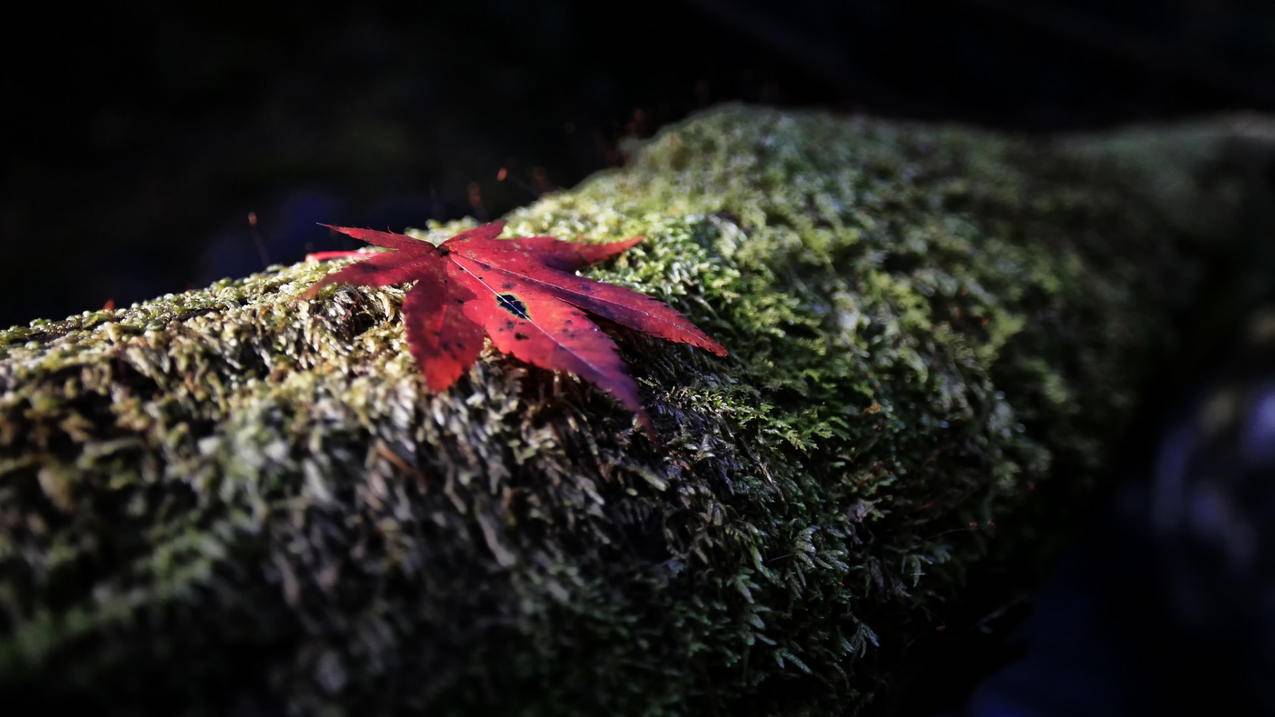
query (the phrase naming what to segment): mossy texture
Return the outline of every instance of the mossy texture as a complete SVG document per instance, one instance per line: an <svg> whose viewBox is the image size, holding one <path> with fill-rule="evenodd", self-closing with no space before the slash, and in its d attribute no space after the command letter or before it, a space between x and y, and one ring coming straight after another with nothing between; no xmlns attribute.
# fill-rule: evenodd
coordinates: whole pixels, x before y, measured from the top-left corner
<svg viewBox="0 0 1275 717"><path fill-rule="evenodd" d="M488 352L450 392L428 396L406 349L398 310L404 289L335 288L306 303L295 297L333 265L298 264L113 311L94 312L0 332L0 685L14 697L93 696L112 709L164 706L178 712L373 714L427 707L431 713L620 714L767 712L855 713L888 688L910 645L933 629L972 565L1033 549L1042 538L1028 520L1046 483L1083 491L1130 412L1136 386L1171 339L1171 318L1192 293L1191 237L1167 223L1139 191L1137 177L1088 151L961 130L729 106L668 129L639 149L629 164L510 215L508 232L610 240L643 233L649 240L590 276L636 288L675 305L731 350L728 359L614 330L663 441L655 446L598 390ZM445 236L456 225L422 230L422 238Z"/></svg>

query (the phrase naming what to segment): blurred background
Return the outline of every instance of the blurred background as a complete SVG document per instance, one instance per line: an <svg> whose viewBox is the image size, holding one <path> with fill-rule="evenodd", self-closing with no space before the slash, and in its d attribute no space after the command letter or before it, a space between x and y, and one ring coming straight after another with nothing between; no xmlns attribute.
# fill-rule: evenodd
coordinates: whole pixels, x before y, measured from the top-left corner
<svg viewBox="0 0 1275 717"><path fill-rule="evenodd" d="M259 3L250 10L231 10L231 4L140 3L69 10L49 3L9 18L2 48L5 116L0 225L6 256L0 263L0 326L134 301L299 259L309 248L343 248L316 221L395 228L468 215L488 219L623 160L624 142L719 101L736 100L966 122L1028 132L1089 128L1227 110L1275 108L1275 5L1241 0L1150 1L972 0L950 2L698 0L683 3L468 0L461 2L321 9L310 3Z"/></svg>
<svg viewBox="0 0 1275 717"><path fill-rule="evenodd" d="M261 3L250 11L176 3L71 10L46 4L28 18L9 17L1 49L6 117L0 199L0 327L127 303L298 260L311 250L351 248L315 222L394 228L468 216L486 220L625 160L626 142L715 103L734 100L966 123L1025 133L1096 129L1234 110L1275 111L1275 3L1238 0L954 0L950 2L703 0L631 3L469 0L453 3L320 9L309 3ZM1149 644L1170 618L1142 608L1158 598L1146 592L1151 576L1121 571L1149 546L1077 547L1057 584L1036 601L1047 613L1026 629L1075 651L1041 655L1018 637L1032 600L975 595L952 610L967 625L918 650L915 690L897 708L908 715L961 709L982 715L1019 713L1003 707L1018 688L1038 703L1053 689L1081 693L1104 663L1145 661L1147 649L1115 654L1096 642L1095 633L1113 627L1080 613L1096 591L1131 595L1117 621L1136 614L1144 621L1112 644ZM1131 448L1131 469L1147 479L1163 416L1151 411L1142 454ZM1252 375L1270 386L1272 358ZM1087 711L1112 694L1094 687ZM1274 388L1265 417L1275 437ZM1206 444L1201 455L1239 455ZM1268 476L1275 450L1255 470ZM1144 675L1133 689L1157 690ZM1106 521L1126 519L1114 508Z"/></svg>

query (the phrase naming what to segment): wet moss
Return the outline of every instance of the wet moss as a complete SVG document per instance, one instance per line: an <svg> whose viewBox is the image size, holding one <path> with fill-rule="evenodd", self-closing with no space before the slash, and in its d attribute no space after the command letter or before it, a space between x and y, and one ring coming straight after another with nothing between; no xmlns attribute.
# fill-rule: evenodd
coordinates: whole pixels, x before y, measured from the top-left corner
<svg viewBox="0 0 1275 717"><path fill-rule="evenodd" d="M610 240L643 233L648 241L590 274L669 301L731 349L726 360L616 330L664 444L650 445L624 411L573 378L536 371L491 352L447 394L426 395L403 341L399 310L403 289L332 288L308 303L294 299L331 266L300 264L130 306L0 332L0 684L17 696L106 695L112 705L170 706L193 712L249 707L305 713L490 710L540 714L856 711L890 688L909 647L937 624L971 567L1035 549L1048 536L1027 517L1041 513L1040 486L1063 484L1067 495L1087 491L1156 354L1171 344L1173 315L1191 298L1202 231L1166 219L1138 168L1107 159L1139 157L1135 141L1028 142L958 129L728 106L667 130L641 148L629 165L511 214L508 232ZM454 226L427 226L417 236L437 240Z"/></svg>

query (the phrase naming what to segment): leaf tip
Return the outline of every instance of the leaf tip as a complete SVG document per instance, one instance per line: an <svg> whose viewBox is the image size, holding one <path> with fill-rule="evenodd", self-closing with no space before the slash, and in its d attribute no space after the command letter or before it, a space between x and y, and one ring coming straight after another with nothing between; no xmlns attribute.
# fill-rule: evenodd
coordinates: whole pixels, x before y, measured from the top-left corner
<svg viewBox="0 0 1275 717"><path fill-rule="evenodd" d="M317 295L319 291L324 285L321 279L319 282L316 282L309 287L303 292L292 297L292 301L297 302L304 301L308 301L312 299Z"/></svg>

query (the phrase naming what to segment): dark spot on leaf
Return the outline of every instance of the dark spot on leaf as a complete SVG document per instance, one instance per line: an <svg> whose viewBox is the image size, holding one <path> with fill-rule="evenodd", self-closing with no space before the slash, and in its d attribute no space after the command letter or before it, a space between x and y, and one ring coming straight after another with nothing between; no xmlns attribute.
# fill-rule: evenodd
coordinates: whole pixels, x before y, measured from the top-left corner
<svg viewBox="0 0 1275 717"><path fill-rule="evenodd" d="M520 332L516 332L514 335L515 340L526 340L530 337Z"/></svg>
<svg viewBox="0 0 1275 717"><path fill-rule="evenodd" d="M501 308L522 319L530 319L526 306L515 294L509 293L497 295L497 303Z"/></svg>

